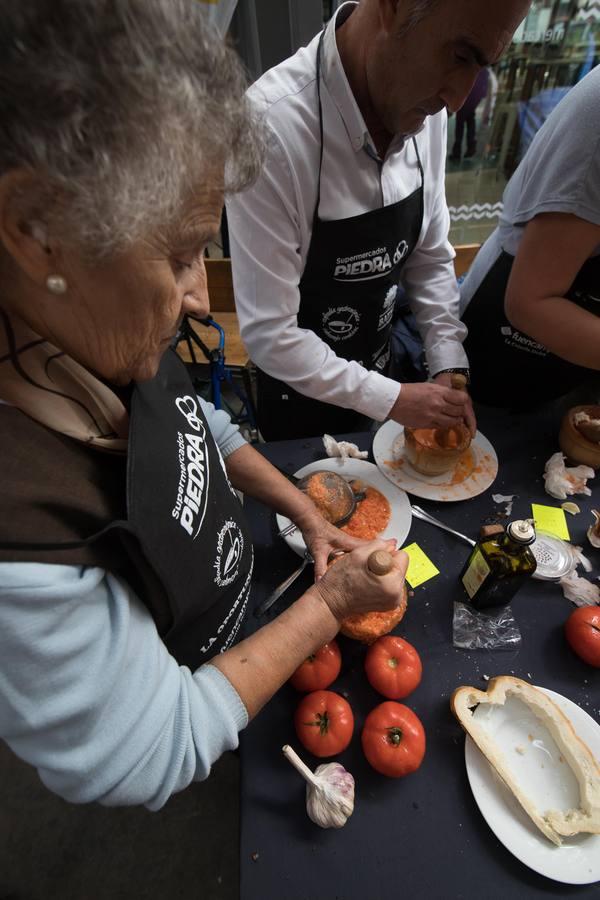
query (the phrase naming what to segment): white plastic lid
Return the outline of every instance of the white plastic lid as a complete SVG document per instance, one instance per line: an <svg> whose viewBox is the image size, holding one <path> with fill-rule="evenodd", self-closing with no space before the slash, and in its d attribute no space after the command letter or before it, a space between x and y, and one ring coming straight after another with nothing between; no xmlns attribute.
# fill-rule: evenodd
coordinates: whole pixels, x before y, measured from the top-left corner
<svg viewBox="0 0 600 900"><path fill-rule="evenodd" d="M510 538L517 542L527 545L533 543L536 538L536 533L533 520L516 520L508 525L507 532Z"/></svg>

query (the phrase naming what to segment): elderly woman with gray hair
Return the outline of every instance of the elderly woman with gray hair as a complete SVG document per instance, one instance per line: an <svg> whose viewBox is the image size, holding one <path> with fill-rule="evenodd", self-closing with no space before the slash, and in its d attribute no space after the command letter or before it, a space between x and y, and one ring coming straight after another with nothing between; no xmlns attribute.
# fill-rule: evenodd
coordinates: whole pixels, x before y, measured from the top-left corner
<svg viewBox="0 0 600 900"><path fill-rule="evenodd" d="M206 776L220 753L237 745L239 731L309 654L337 633L340 620L350 612L392 608L400 601L406 558L397 554L391 574L379 579L365 565L370 550L387 545L357 542L326 523L309 500L245 443L226 415L196 398L187 371L170 347L183 317L209 313L202 251L219 227L223 193L245 186L258 171L261 140L243 99L244 84L236 58L207 27L199 5L182 0L4 0L0 8L0 462L0 735L18 755L33 765L49 788L71 801L161 806L171 794ZM286 611L248 639L238 643L248 605L253 559L251 539L234 487L249 493L290 516L302 531L315 560L316 583ZM353 551L325 575L326 559L335 548Z"/></svg>

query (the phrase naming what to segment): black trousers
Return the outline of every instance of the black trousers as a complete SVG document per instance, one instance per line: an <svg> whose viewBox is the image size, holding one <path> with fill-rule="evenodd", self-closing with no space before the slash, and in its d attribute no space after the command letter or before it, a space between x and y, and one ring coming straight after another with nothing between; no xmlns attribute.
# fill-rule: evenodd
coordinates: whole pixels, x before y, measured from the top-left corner
<svg viewBox="0 0 600 900"><path fill-rule="evenodd" d="M462 152L462 148L465 125L467 130L467 153L474 153L476 149L476 115L475 110L464 115L460 109L456 116L456 122L455 141L453 151L453 156L460 156Z"/></svg>

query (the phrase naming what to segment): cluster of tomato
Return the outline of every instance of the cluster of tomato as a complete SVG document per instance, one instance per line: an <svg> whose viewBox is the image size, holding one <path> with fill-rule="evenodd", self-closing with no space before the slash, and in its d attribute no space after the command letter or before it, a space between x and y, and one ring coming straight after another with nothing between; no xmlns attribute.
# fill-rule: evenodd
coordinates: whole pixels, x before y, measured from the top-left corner
<svg viewBox="0 0 600 900"><path fill-rule="evenodd" d="M420 658L415 648L402 638L388 635L380 638L368 648L365 663L366 675L373 688L389 699L372 710L366 718L361 737L363 751L370 765L378 772L390 777L402 777L418 769L424 757L426 744L425 731L418 717L406 706L396 701L407 697L421 682L422 667ZM297 690L309 693L302 699L295 712L294 725L299 739L306 749L318 758L334 756L346 749L351 740L354 728L354 717L349 703L337 693L326 690L338 677L341 667L341 655L337 642L331 641L310 657L297 669L290 681Z"/></svg>

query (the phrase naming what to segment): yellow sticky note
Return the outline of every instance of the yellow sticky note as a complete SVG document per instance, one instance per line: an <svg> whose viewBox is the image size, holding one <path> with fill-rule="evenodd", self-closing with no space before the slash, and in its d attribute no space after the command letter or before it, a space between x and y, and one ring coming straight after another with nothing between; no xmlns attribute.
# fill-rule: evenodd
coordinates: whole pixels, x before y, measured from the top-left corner
<svg viewBox="0 0 600 900"><path fill-rule="evenodd" d="M402 549L409 555L409 566L406 576L406 580L412 588L416 588L439 574L439 570L427 556L418 544L414 543Z"/></svg>
<svg viewBox="0 0 600 900"><path fill-rule="evenodd" d="M562 508L536 504L532 504L532 511L535 522L536 529L553 535L567 541L571 540L564 510Z"/></svg>

